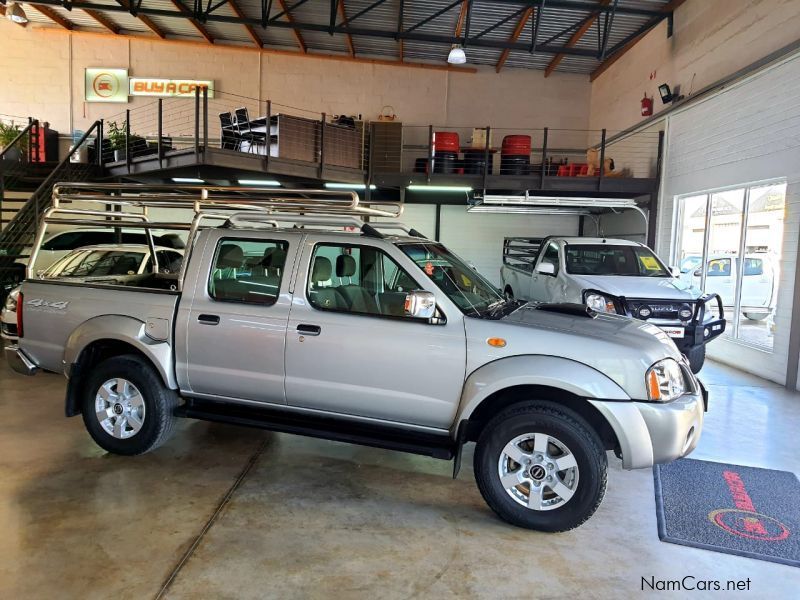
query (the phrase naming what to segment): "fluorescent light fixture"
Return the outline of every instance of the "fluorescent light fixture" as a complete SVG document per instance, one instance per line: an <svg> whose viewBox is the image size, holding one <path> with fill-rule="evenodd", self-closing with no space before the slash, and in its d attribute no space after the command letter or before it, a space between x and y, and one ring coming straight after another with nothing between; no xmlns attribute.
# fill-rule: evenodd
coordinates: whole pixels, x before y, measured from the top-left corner
<svg viewBox="0 0 800 600"><path fill-rule="evenodd" d="M550 215L564 215L575 216L580 215L587 216L591 214L588 210L550 208L543 207L524 206L477 205L468 208L466 212L473 213L510 214Z"/></svg>
<svg viewBox="0 0 800 600"><path fill-rule="evenodd" d="M412 191L420 192L424 191L437 192L470 192L474 188L467 186L456 186L434 185L410 185L405 189Z"/></svg>
<svg viewBox="0 0 800 600"><path fill-rule="evenodd" d="M366 190L366 184L348 183L343 183L327 182L323 185L328 189L351 190ZM374 190L377 189L375 184L370 184L370 190Z"/></svg>
<svg viewBox="0 0 800 600"><path fill-rule="evenodd" d="M482 204L487 205L545 206L558 207L603 208L635 208L637 205L635 200L622 198L600 198L578 197L535 196L527 195L521 196L499 195L487 195L482 198Z"/></svg>
<svg viewBox="0 0 800 600"><path fill-rule="evenodd" d="M181 177L172 177L172 181L176 183L205 183L205 181L201 179L197 178Z"/></svg>
<svg viewBox="0 0 800 600"><path fill-rule="evenodd" d="M282 185L279 181L275 180L261 180L245 179L241 179L237 181L240 185L251 186L256 186L273 187Z"/></svg>
<svg viewBox="0 0 800 600"><path fill-rule="evenodd" d="M19 3L15 3L7 9L7 18L15 23L23 25L28 23L29 20L21 5Z"/></svg>
<svg viewBox="0 0 800 600"><path fill-rule="evenodd" d="M463 49L460 45L457 44L451 47L447 60L448 63L458 65L465 64L467 61L465 53Z"/></svg>

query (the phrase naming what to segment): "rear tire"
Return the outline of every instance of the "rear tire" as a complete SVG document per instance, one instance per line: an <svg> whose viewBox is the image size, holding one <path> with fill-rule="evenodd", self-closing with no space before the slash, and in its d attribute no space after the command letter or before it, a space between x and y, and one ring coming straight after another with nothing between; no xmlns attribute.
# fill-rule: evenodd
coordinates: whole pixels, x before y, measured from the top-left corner
<svg viewBox="0 0 800 600"><path fill-rule="evenodd" d="M477 442L474 460L476 482L485 501L500 518L516 526L547 532L567 531L579 526L593 515L604 497L607 481L607 456L599 436L580 416L566 408L550 402L528 401L511 406L492 419L484 428Z"/></svg>
<svg viewBox="0 0 800 600"><path fill-rule="evenodd" d="M148 361L138 355L123 355L107 359L94 368L86 383L82 396L82 414L87 431L99 446L109 452L122 455L137 455L151 451L166 442L173 433L175 419L173 412L179 400L176 392L164 386L160 376Z"/></svg>
<svg viewBox="0 0 800 600"><path fill-rule="evenodd" d="M706 353L705 344L694 348L689 349L686 354L688 360L690 365L691 371L695 374L699 373L704 364Z"/></svg>
<svg viewBox="0 0 800 600"><path fill-rule="evenodd" d="M744 315L748 320L755 321L762 321L766 319L770 314L756 313L751 313L745 312Z"/></svg>

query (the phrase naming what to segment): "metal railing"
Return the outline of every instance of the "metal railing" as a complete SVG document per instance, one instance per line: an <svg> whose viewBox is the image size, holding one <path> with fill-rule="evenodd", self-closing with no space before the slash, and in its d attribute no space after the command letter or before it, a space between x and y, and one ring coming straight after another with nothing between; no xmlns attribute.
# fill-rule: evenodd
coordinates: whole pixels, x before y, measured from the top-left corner
<svg viewBox="0 0 800 600"><path fill-rule="evenodd" d="M199 164L208 148L260 156L263 162L256 170L271 173L270 162L275 159L316 166L318 180L331 168L350 169L367 187L386 174L423 175L426 181L439 174L480 176L485 188L489 176L525 177L542 187L547 177L594 177L600 190L604 177L655 178L658 170L659 150L659 132L655 130L624 133L604 129L528 128L482 126L420 125L365 120L360 116L334 116L276 102L217 91L210 98L206 89L197 88L193 97L161 99L123 112L110 120L124 123L124 136L116 136L114 145L104 142L102 164L126 165L130 173L131 162L143 157L157 158L159 168L163 168L165 155L175 151L193 152ZM442 136L457 137L456 148L440 143ZM514 139L522 144L510 149L506 142ZM116 158L110 149L120 145Z"/></svg>

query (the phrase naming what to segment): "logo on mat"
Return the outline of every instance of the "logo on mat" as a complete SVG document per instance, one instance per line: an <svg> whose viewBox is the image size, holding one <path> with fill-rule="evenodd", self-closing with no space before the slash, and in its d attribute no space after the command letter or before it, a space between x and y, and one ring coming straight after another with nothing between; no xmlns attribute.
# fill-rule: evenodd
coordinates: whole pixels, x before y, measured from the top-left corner
<svg viewBox="0 0 800 600"><path fill-rule="evenodd" d="M711 522L725 531L731 534L755 540L775 542L783 540L789 537L791 531L783 523L772 517L758 513L745 487L740 475L736 472L727 470L722 473L725 481L728 486L735 508L716 509L710 512L708 517Z"/></svg>

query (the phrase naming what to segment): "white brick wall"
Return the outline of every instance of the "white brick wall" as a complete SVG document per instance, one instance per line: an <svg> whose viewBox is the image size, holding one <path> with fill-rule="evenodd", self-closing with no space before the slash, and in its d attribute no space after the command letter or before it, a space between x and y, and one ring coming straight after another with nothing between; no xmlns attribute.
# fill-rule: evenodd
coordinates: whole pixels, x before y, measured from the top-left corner
<svg viewBox="0 0 800 600"><path fill-rule="evenodd" d="M719 339L708 346L710 356L780 383L785 383L789 336L800 222L800 104L796 101L800 88L800 55L757 74L719 94L668 117L666 165L659 220L657 248L665 258L673 248L677 196L716 188L746 184L785 176L788 183L787 189L784 238L780 268L781 280L775 320L777 328L773 353L752 349L726 339Z"/></svg>

